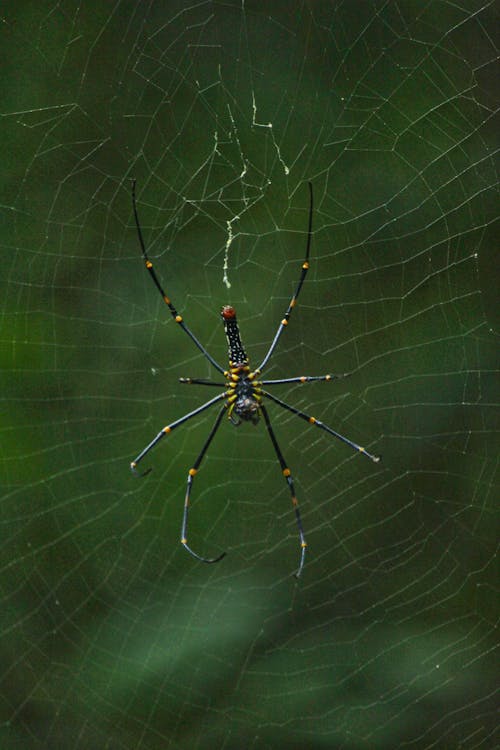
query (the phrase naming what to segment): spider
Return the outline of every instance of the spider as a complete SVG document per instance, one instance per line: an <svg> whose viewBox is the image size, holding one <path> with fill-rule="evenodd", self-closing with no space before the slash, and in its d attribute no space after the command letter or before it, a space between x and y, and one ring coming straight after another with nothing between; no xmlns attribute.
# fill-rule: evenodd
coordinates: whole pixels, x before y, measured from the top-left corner
<svg viewBox="0 0 500 750"><path fill-rule="evenodd" d="M164 427L131 463L131 470L137 476L142 477L148 474L151 468L139 474L137 467L144 457L168 434L181 425L218 403L223 402L215 421L202 448L188 474L181 530L181 543L190 554L199 561L210 564L218 562L225 556L226 552L212 558L204 557L193 550L188 544L187 535L190 500L194 479L225 414L233 425L237 426L244 422L256 425L262 416L290 493L299 535L300 551L299 565L294 575L298 578L303 570L307 545L292 476L279 445L264 401L270 401L336 438L376 463L380 462L380 456L373 455L364 448L334 430L316 418L285 402L270 393L265 387L284 384L329 381L345 376L329 374L316 376L306 375L261 381L260 376L270 359L289 320L308 272L312 230L313 206L313 188L309 181L309 214L305 257L301 267L300 278L283 318L279 325L269 348L258 368L252 370L241 339L235 309L229 305L222 306L221 316L228 344L229 368L225 369L215 360L195 336L164 291L147 253L138 216L136 200L136 180L132 181L132 204L139 241L145 266L175 321L194 343L215 369L225 378L225 382L199 378L180 378L180 383L204 386L214 386L225 390L188 413Z"/></svg>

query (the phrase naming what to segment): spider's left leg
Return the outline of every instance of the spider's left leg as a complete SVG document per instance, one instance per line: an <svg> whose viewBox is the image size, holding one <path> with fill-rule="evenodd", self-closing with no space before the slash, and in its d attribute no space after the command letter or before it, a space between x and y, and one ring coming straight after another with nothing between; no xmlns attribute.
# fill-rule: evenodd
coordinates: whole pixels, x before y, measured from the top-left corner
<svg viewBox="0 0 500 750"><path fill-rule="evenodd" d="M206 558L196 553L188 546L187 541L188 514L192 487L194 479L203 458L207 451L209 446L219 427L227 406L225 405L220 411L212 428L192 468L189 469L185 499L182 525L181 536L181 542L186 549L192 556L201 561L207 563L214 563L219 561L226 555L226 551L215 558Z"/></svg>
<svg viewBox="0 0 500 750"><path fill-rule="evenodd" d="M214 404L228 396L228 392L224 392L193 410L182 417L163 428L156 436L141 452L130 465L131 470L134 475L138 477L143 477L150 473L151 467L140 474L137 469L138 465L142 460L156 445L159 441L163 439L166 434L170 434L175 428L183 424L190 419L207 409Z"/></svg>
<svg viewBox="0 0 500 750"><path fill-rule="evenodd" d="M132 200L134 216L139 242L141 249L144 263L154 284L175 321L186 333L202 353L220 373L224 374L224 368L219 365L201 343L184 321L183 317L179 314L172 301L166 294L153 266L149 258L143 237L137 209L136 198L136 179L132 180Z"/></svg>
<svg viewBox="0 0 500 750"><path fill-rule="evenodd" d="M184 377L179 378L179 382L183 384L206 385L210 386L225 387L228 383L222 383L214 381L210 379Z"/></svg>
<svg viewBox="0 0 500 750"><path fill-rule="evenodd" d="M263 395L271 400L283 408L298 416L309 423L325 431L358 452L364 454L374 462L377 463L381 460L380 456L372 454L363 447L352 441L348 438L337 432L314 417L305 413L281 400L266 391L262 391Z"/></svg>
<svg viewBox="0 0 500 750"><path fill-rule="evenodd" d="M305 539L298 502L295 493L293 481L290 470L287 465L277 441L273 428L272 428L268 413L265 407L261 403L260 408L263 415L269 435L273 444L276 454L282 470L282 473L286 480L291 494L292 503L294 508L299 535L301 555L298 569L294 575L297 579L301 574L304 564L307 544Z"/></svg>

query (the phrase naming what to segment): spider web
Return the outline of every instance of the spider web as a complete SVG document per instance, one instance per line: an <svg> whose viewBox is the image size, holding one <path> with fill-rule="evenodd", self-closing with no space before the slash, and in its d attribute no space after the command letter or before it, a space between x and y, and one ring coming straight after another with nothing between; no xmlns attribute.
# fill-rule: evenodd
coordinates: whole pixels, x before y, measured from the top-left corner
<svg viewBox="0 0 500 750"><path fill-rule="evenodd" d="M1 748L457 748L490 748L495 745L496 551L495 494L498 461L496 375L497 292L493 249L497 194L495 113L498 16L493 2L155 2L80 3L60 0L3 9L2 357L3 361L1 607ZM155 470L141 482L129 476L129 462L166 425L214 395L213 390L178 384L178 377L214 377L214 371L170 317L142 264L132 213L130 179L137 178L138 206L148 251L169 295L194 332L224 367L228 357L219 312L222 303L236 306L244 343L254 365L264 356L298 279L306 241L309 179L315 196L311 268L299 301L265 374L272 379L305 374L350 373L338 382L275 387L274 394L384 457L378 466L271 403L268 408L281 447L293 473L309 547L302 580L291 578L299 559L298 535L287 489L263 424L221 427L194 483L189 542L202 555L229 554L214 567L195 562L179 545L185 479L216 417L209 412L173 431L149 457Z"/></svg>

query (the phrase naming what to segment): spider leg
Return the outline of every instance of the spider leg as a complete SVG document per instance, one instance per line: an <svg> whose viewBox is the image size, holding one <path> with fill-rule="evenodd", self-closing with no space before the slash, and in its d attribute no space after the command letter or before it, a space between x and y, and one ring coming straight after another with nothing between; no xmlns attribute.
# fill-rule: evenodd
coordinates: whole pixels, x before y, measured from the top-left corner
<svg viewBox="0 0 500 750"><path fill-rule="evenodd" d="M181 535L181 543L190 554L198 560L209 564L218 562L227 554L224 552L215 558L206 558L196 553L188 546L187 541L188 511L189 511L190 497L194 478L197 473L202 460L206 453L210 444L216 433L220 425L222 418L227 407L224 405L220 411L212 428L192 468L189 469L187 483L183 515Z"/></svg>
<svg viewBox="0 0 500 750"><path fill-rule="evenodd" d="M303 383L317 381L329 381L335 379L340 379L346 377L348 377L349 373L343 373L339 374L328 374L320 376L301 376L271 380L266 380L260 381L260 385L271 385L295 383Z"/></svg>
<svg viewBox="0 0 500 750"><path fill-rule="evenodd" d="M226 387L226 383L221 383L207 379L198 379L192 378L186 377L188 378L180 377L179 382L184 384L203 385L222 387Z"/></svg>
<svg viewBox="0 0 500 750"><path fill-rule="evenodd" d="M188 413L174 422L162 429L156 436L141 452L130 465L132 471L137 477L142 477L148 474L153 469L149 468L142 473L137 472L137 465L163 437L177 427L224 398L226 398L228 394L224 392Z"/></svg>
<svg viewBox="0 0 500 750"><path fill-rule="evenodd" d="M224 369L217 363L184 322L182 317L177 311L170 299L165 293L160 282L147 253L138 216L136 201L136 180L132 180L132 199L134 216L139 240L145 265L156 287L160 293L164 302L168 307L174 319L191 339L202 353L220 373L224 373Z"/></svg>
<svg viewBox="0 0 500 750"><path fill-rule="evenodd" d="M294 509L299 535L301 554L299 565L295 575L297 579L301 574L304 566L306 549L307 545L304 534L298 502L295 493L293 481L290 470L287 466L281 450L279 446L266 409L263 405L260 405L260 409L264 418L268 432L272 442L279 462L281 467L282 473L285 478L289 488Z"/></svg>
<svg viewBox="0 0 500 750"><path fill-rule="evenodd" d="M283 318L279 325L276 333L269 349L258 369L260 371L262 371L272 354L284 329L287 325L292 311L296 303L309 268L309 257L312 233L313 201L313 192L312 183L309 182L310 203L309 212L309 217L306 248L305 258L302 264L301 273L296 289L293 295Z"/></svg>
<svg viewBox="0 0 500 750"><path fill-rule="evenodd" d="M357 451L365 455L377 464L381 459L381 457L370 453L363 447L352 441L329 427L319 420L312 416L307 414L296 408L277 398L268 392L263 390L262 394L283 408L298 416L309 423L327 432Z"/></svg>

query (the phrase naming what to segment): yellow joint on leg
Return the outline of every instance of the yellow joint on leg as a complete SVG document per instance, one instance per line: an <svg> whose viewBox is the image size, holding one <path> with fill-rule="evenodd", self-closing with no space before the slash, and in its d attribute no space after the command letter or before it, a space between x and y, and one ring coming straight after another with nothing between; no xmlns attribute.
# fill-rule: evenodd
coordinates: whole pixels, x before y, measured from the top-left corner
<svg viewBox="0 0 500 750"><path fill-rule="evenodd" d="M164 301L167 305L169 305L171 301L165 294L163 297Z"/></svg>
<svg viewBox="0 0 500 750"><path fill-rule="evenodd" d="M187 537L186 539L185 537L181 539L181 543L184 545L187 544Z"/></svg>
<svg viewBox="0 0 500 750"><path fill-rule="evenodd" d="M299 381L303 383L307 381L307 377L305 376L301 376Z"/></svg>
<svg viewBox="0 0 500 750"><path fill-rule="evenodd" d="M312 416L308 418L309 423L312 424L316 423L316 421L317 421L315 417Z"/></svg>
<svg viewBox="0 0 500 750"><path fill-rule="evenodd" d="M364 447L360 446L358 446L358 448L359 452L364 453L366 453L366 449Z"/></svg>
<svg viewBox="0 0 500 750"><path fill-rule="evenodd" d="M167 434L171 432L171 427L169 426L167 426L162 429L163 434L164 433Z"/></svg>
<svg viewBox="0 0 500 750"><path fill-rule="evenodd" d="M306 270L309 269L309 261L308 263L307 261L302 264L302 269Z"/></svg>
<svg viewBox="0 0 500 750"><path fill-rule="evenodd" d="M281 322L282 325L284 326L288 325L288 321L285 317Z"/></svg>
<svg viewBox="0 0 500 750"><path fill-rule="evenodd" d="M306 541L302 541L301 543L301 547L304 548L306 548L308 546Z"/></svg>
<svg viewBox="0 0 500 750"><path fill-rule="evenodd" d="M181 323L183 320L182 316L181 315L177 315L175 316L175 320L177 323Z"/></svg>
<svg viewBox="0 0 500 750"><path fill-rule="evenodd" d="M295 306L296 302L296 297L293 297L290 302L290 308L293 308Z"/></svg>
<svg viewBox="0 0 500 750"><path fill-rule="evenodd" d="M132 461L130 464L131 468L134 469L136 468L137 464L135 461Z"/></svg>
<svg viewBox="0 0 500 750"><path fill-rule="evenodd" d="M332 375L328 374L325 376L325 380L327 381L331 380L331 376Z"/></svg>
<svg viewBox="0 0 500 750"><path fill-rule="evenodd" d="M153 266L152 262L148 259L149 260L146 260L145 264L148 269L152 268Z"/></svg>
<svg viewBox="0 0 500 750"><path fill-rule="evenodd" d="M289 468L284 468L282 473L285 477L289 477L291 474L291 472Z"/></svg>
<svg viewBox="0 0 500 750"><path fill-rule="evenodd" d="M189 473L190 476L195 476L197 474L198 470L195 468L190 468L188 473Z"/></svg>

